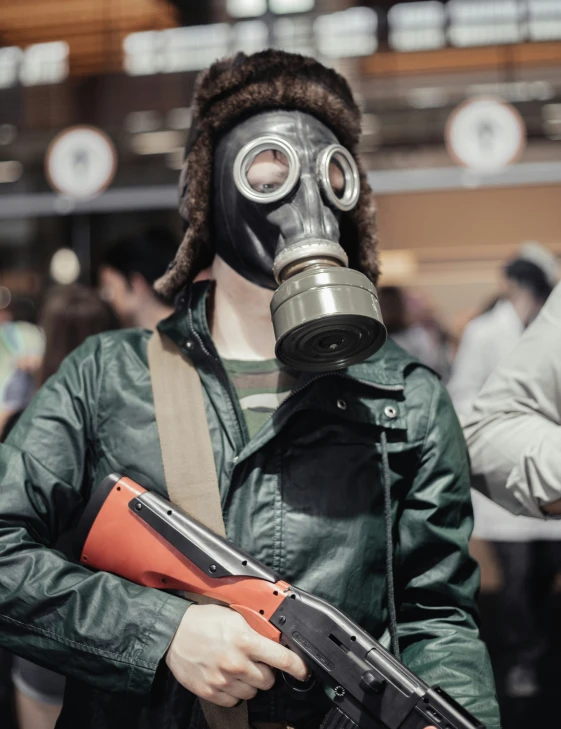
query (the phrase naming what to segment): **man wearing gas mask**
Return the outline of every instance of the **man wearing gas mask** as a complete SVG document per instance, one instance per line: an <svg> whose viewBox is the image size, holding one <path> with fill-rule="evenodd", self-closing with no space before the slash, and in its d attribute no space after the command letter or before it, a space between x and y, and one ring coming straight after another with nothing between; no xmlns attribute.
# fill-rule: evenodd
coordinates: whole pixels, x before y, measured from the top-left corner
<svg viewBox="0 0 561 729"><path fill-rule="evenodd" d="M491 729L500 729L493 679L486 650L479 637L475 601L479 574L466 549L472 524L466 447L449 399L433 373L386 340L374 287L378 274L373 201L357 156L361 117L345 79L311 59L274 50L218 62L198 78L193 107L193 121L181 181L181 211L187 230L174 264L157 285L159 293L176 302L176 311L158 327L191 360L200 378L228 538L291 582L333 603L389 647L428 684L438 684ZM147 360L148 331L130 330L91 338L43 388L0 453L0 605L0 642L15 652L67 673L70 681L58 728L203 729L210 720L195 697L226 708L248 699L252 727L318 728L331 703L318 685L301 700L273 687L275 668L304 680L307 668L295 654L253 632L240 615L218 605L193 605L177 595L137 586L109 573L93 573L48 549L60 531L73 524L96 485L111 471L124 472L147 488L167 495Z"/></svg>

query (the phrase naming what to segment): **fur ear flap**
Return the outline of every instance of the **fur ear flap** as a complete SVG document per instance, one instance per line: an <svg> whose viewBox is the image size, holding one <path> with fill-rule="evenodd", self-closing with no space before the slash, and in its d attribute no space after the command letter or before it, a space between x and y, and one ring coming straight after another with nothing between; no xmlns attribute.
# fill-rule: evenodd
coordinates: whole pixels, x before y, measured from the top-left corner
<svg viewBox="0 0 561 729"><path fill-rule="evenodd" d="M341 75L309 57L271 49L249 56L239 52L235 57L219 61L201 73L196 81L193 104L193 120L186 149L185 163L180 178L180 212L188 225L175 259L167 273L155 283L159 294L171 300L181 288L190 283L198 273L212 262L214 250L211 234L212 171L215 146L220 135L242 118L267 109L295 109L312 114L332 129L340 141L355 157L361 177L361 193L356 208L342 216L341 243L348 253L351 266L359 269L376 283L379 274L377 250L375 210L371 192L357 154L360 131L360 113L347 82Z"/></svg>

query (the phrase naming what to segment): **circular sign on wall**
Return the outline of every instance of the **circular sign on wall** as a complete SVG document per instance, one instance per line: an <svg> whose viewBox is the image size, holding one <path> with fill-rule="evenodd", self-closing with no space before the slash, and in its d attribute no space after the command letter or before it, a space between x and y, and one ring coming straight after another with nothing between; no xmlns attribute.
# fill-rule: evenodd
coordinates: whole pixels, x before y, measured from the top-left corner
<svg viewBox="0 0 561 729"><path fill-rule="evenodd" d="M117 156L115 148L109 137L98 128L86 126L75 126L64 130L56 136L48 148L46 158L46 172L49 182L54 189L66 195L81 199L94 197L104 191L112 181L116 172Z"/></svg>
<svg viewBox="0 0 561 729"><path fill-rule="evenodd" d="M526 131L523 119L515 108L499 99L490 97L481 97L466 101L454 110L448 119L445 132L446 147L449 154L457 163L480 172L496 172L517 160L525 149Z"/></svg>

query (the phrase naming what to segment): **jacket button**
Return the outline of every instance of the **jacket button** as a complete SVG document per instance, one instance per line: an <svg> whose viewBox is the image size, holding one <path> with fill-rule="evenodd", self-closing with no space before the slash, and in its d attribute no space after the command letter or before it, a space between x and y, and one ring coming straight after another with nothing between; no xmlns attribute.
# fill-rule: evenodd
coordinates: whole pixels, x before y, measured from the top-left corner
<svg viewBox="0 0 561 729"><path fill-rule="evenodd" d="M194 347L195 346L193 341L192 340L188 340L185 342L185 346L188 350L192 350Z"/></svg>
<svg viewBox="0 0 561 729"><path fill-rule="evenodd" d="M394 407L389 405L385 407L384 412L387 418L391 419L395 419L397 416L397 409Z"/></svg>
<svg viewBox="0 0 561 729"><path fill-rule="evenodd" d="M347 405L346 401L340 398L337 401L337 407L342 410L346 410L347 409Z"/></svg>
<svg viewBox="0 0 561 729"><path fill-rule="evenodd" d="M234 456L233 459L233 463L236 464L238 462L239 458L238 456Z"/></svg>

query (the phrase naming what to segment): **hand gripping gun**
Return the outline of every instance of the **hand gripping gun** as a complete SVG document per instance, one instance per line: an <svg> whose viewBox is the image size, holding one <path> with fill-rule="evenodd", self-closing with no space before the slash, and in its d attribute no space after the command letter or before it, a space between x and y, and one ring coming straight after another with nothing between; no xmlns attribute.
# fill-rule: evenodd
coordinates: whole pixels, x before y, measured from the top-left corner
<svg viewBox="0 0 561 729"><path fill-rule="evenodd" d="M321 729L425 729L429 724L441 729L486 729L482 724L441 689L427 685L349 618L327 602L288 584L273 571L187 515L157 493L147 491L127 477L112 475L105 479L95 491L85 510L77 530L77 550L82 564L119 575L138 584L156 588L187 591L216 599L242 615L252 628L264 636L296 651L309 667L314 678L330 686L334 704Z"/></svg>

